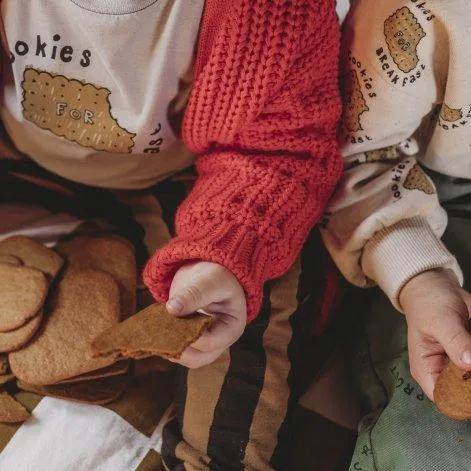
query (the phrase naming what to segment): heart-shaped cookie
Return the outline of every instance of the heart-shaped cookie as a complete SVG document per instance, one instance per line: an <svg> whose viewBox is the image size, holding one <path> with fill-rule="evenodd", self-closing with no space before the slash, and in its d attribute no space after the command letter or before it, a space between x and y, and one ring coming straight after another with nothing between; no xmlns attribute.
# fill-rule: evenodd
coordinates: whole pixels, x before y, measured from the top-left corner
<svg viewBox="0 0 471 471"><path fill-rule="evenodd" d="M0 264L0 332L9 332L19 328L24 325L31 319L37 315L44 303L48 290L48 282L44 273L36 269L27 267Z"/></svg>
<svg viewBox="0 0 471 471"><path fill-rule="evenodd" d="M84 270L67 272L56 288L50 303L50 310L42 327L31 342L24 348L9 355L10 369L20 381L37 386L54 384L66 379L84 374L110 365L114 361L104 358L92 358L90 343L96 336L118 323L120 314L120 302L119 287L111 275L94 270Z"/></svg>
<svg viewBox="0 0 471 471"><path fill-rule="evenodd" d="M43 319L43 310L41 309L36 316L31 319L25 324L19 328L13 331L4 333L0 333L0 352L6 352L4 353L12 352L21 348L32 338L39 328Z"/></svg>
<svg viewBox="0 0 471 471"><path fill-rule="evenodd" d="M0 254L13 256L20 260L26 266L38 269L47 275L50 281L56 277L63 264L63 259L56 252L25 236L13 236L0 242Z"/></svg>
<svg viewBox="0 0 471 471"><path fill-rule="evenodd" d="M56 250L67 259L67 264L68 270L73 270L94 269L110 274L116 281L120 287L121 303L121 321L136 313L137 270L134 250L131 244L126 240L116 236L101 236L97 237L87 236L79 236L67 241L61 242L56 246Z"/></svg>

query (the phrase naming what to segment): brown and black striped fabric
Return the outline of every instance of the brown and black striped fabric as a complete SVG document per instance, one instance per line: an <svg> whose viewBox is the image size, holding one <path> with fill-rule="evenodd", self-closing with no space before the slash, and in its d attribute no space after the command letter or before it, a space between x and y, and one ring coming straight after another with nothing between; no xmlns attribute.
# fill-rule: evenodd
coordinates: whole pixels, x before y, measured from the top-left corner
<svg viewBox="0 0 471 471"><path fill-rule="evenodd" d="M180 369L177 377L176 416L164 427L162 456L168 470L184 469L195 470L222 471L289 469L288 450L292 447L293 428L293 414L300 396L311 378L306 373L306 352L313 339L311 335L316 298L322 290L319 255L312 247L318 248L317 239L314 234L299 258L288 273L266 285L262 310L254 322L248 326L241 339L213 364L197 370ZM312 367L311 374L317 370Z"/></svg>

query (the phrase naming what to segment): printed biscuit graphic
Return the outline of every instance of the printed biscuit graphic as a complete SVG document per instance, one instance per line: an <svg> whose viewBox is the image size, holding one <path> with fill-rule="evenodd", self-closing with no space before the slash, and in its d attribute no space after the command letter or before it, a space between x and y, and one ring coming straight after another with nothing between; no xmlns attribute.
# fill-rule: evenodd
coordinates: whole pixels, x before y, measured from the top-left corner
<svg viewBox="0 0 471 471"><path fill-rule="evenodd" d="M440 116L443 120L450 122L454 122L460 120L463 116L462 109L456 109L450 108L447 104L443 103L443 105L441 109Z"/></svg>
<svg viewBox="0 0 471 471"><path fill-rule="evenodd" d="M363 95L356 71L352 70L345 76L345 93L344 122L346 129L350 132L356 132L363 129L361 125L360 118L363 113L369 111L369 107L367 105Z"/></svg>
<svg viewBox="0 0 471 471"><path fill-rule="evenodd" d="M393 161L399 159L399 151L396 145L368 152L365 152L366 162L387 161Z"/></svg>
<svg viewBox="0 0 471 471"><path fill-rule="evenodd" d="M110 93L108 89L98 87L59 75L55 75L29 68L24 71L23 90L23 114L25 118L42 129L47 130L56 135L84 146L100 151L127 153L131 152L134 144L133 139L136 136L120 126L111 114Z"/></svg>
<svg viewBox="0 0 471 471"><path fill-rule="evenodd" d="M413 13L406 6L398 10L385 21L384 26L384 32L390 53L395 63L402 72L407 73L411 71L417 66L419 59L417 51L417 47L422 38L427 35Z"/></svg>
<svg viewBox="0 0 471 471"><path fill-rule="evenodd" d="M423 171L418 164L415 164L410 171L407 176L403 184L404 188L411 190L418 190L423 192L429 195L436 194L435 188L427 176Z"/></svg>

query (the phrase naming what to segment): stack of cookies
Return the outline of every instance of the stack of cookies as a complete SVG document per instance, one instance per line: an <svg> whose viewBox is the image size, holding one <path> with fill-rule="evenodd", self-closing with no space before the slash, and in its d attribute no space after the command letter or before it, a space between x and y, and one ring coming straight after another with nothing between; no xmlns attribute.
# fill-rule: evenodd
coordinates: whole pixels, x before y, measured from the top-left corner
<svg viewBox="0 0 471 471"><path fill-rule="evenodd" d="M90 348L91 342L97 335L135 313L136 271L133 247L125 241L117 237L79 237L59 245L55 250L47 248L25 237L13 237L0 243L0 352L8 352L8 362L4 369L4 383L16 378L19 389L81 402L104 404L117 398L125 389L128 363L93 357ZM20 406L15 417L6 416L1 411L11 411L14 400L3 391L0 400L0 421L20 421L27 417Z"/></svg>
<svg viewBox="0 0 471 471"><path fill-rule="evenodd" d="M163 305L153 304L136 315L137 270L133 246L125 240L115 236L78 236L68 241L59 243L53 251L25 237L14 237L0 243L0 353L0 388L16 379L16 388L35 393L84 403L105 404L117 399L124 391L131 377L129 360L153 357L178 358L186 347L198 339L211 324L211 317L197 314L184 318L176 318L168 313ZM3 389L0 389L0 422L23 422L30 413Z"/></svg>
<svg viewBox="0 0 471 471"><path fill-rule="evenodd" d="M50 288L54 280L63 266L63 259L55 252L25 237L18 236L10 238L0 243L0 352L9 352L19 349L28 342L38 329L43 319L44 314L43 307Z"/></svg>

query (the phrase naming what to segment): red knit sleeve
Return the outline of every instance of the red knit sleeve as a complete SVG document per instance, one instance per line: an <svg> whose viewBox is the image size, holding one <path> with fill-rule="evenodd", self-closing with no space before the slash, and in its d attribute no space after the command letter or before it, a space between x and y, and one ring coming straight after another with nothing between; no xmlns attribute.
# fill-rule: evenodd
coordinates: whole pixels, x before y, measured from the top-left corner
<svg viewBox="0 0 471 471"><path fill-rule="evenodd" d="M207 63L197 77L185 117L184 138L189 148L202 155L197 162L198 180L192 192L179 209L176 218L176 237L150 259L144 274L145 281L155 297L163 300L167 298L172 279L177 269L189 261L204 260L221 264L233 272L244 288L247 296L249 321L255 317L260 307L264 282L282 275L294 262L310 230L320 219L341 173L342 162L336 142L336 130L340 109L337 75L339 43L339 30L332 0L270 0L241 0L228 17L213 46Z"/></svg>

